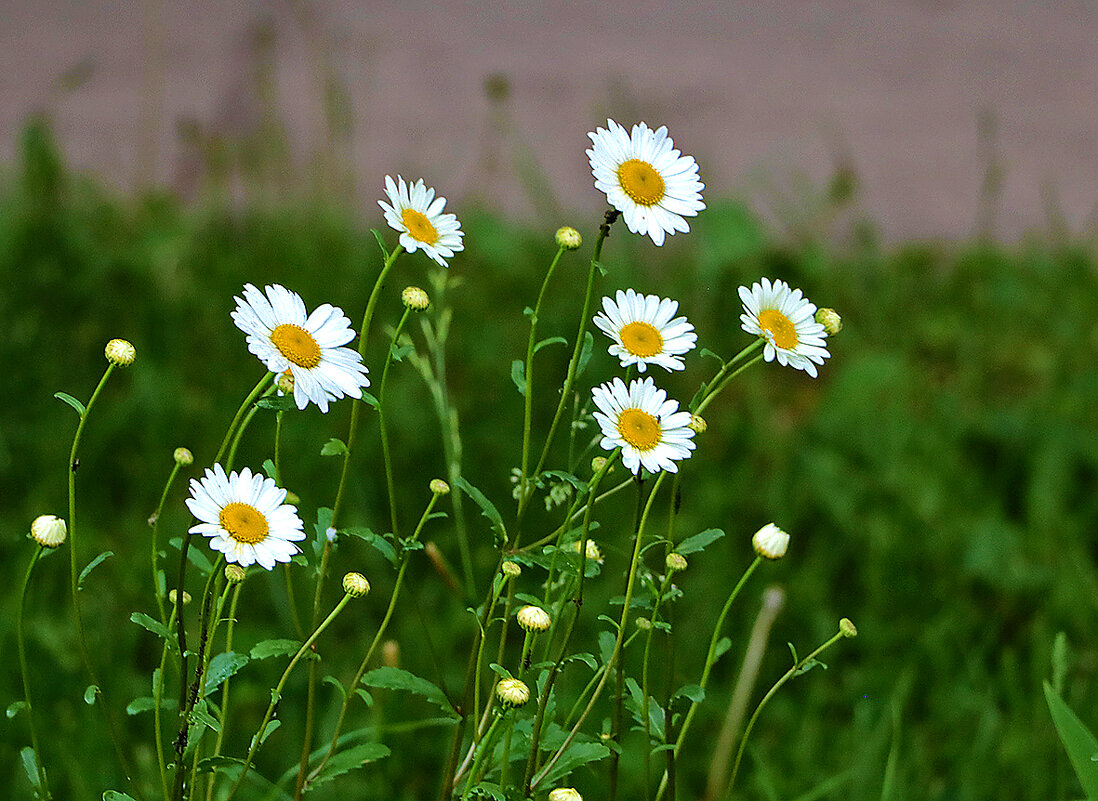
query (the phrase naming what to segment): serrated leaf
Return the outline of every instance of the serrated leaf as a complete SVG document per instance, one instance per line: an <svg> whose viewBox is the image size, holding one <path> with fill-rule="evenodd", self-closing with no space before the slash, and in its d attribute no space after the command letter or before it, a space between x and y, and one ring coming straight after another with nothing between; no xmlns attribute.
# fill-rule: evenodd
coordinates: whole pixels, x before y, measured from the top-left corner
<svg viewBox="0 0 1098 801"><path fill-rule="evenodd" d="M220 723L208 712L205 702L200 702L193 707L190 714L193 720L214 731L220 731Z"/></svg>
<svg viewBox="0 0 1098 801"><path fill-rule="evenodd" d="M1052 688L1048 682L1043 682L1045 697L1056 729L1087 798L1098 799L1098 740L1091 731Z"/></svg>
<svg viewBox="0 0 1098 801"><path fill-rule="evenodd" d="M383 256L383 260L388 260L390 255L387 249L381 232L376 229L370 229L370 231L374 236Z"/></svg>
<svg viewBox="0 0 1098 801"><path fill-rule="evenodd" d="M534 353L536 353L544 347L554 344L562 344L567 345L567 339L560 336L554 336L542 340L535 345L534 349Z"/></svg>
<svg viewBox="0 0 1098 801"><path fill-rule="evenodd" d="M578 768L591 762L598 761L608 756L611 752L607 746L600 743L589 743L573 742L549 772L540 781L546 786L553 786L559 781Z"/></svg>
<svg viewBox="0 0 1098 801"><path fill-rule="evenodd" d="M337 753L330 760L318 776L311 782L311 786L316 786L343 774L389 755L391 750L381 743L371 742L361 744Z"/></svg>
<svg viewBox="0 0 1098 801"><path fill-rule="evenodd" d="M136 623L152 633L164 639L170 644L175 644L176 642L172 633L164 624L146 614L139 612L133 612L130 617L131 622Z"/></svg>
<svg viewBox="0 0 1098 801"><path fill-rule="evenodd" d="M133 700L126 708L126 713L131 716L155 709L156 705L155 697L141 697ZM177 699L166 699L162 698L160 708L169 710L177 708Z"/></svg>
<svg viewBox="0 0 1098 801"><path fill-rule="evenodd" d="M699 703L703 702L706 694L705 690L700 685L694 684L685 685L675 692L674 697L684 697L695 703Z"/></svg>
<svg viewBox="0 0 1098 801"><path fill-rule="evenodd" d="M501 516L497 508L476 488L463 477L458 477L456 481L457 486L469 496L480 508L484 516L490 520L492 528L496 535L496 546L502 545L507 539L506 530Z"/></svg>
<svg viewBox="0 0 1098 801"><path fill-rule="evenodd" d="M429 681L400 668L386 666L371 671L364 676L362 680L363 684L370 687L408 691L424 697L447 713L456 716L457 714L440 688Z"/></svg>
<svg viewBox="0 0 1098 801"><path fill-rule="evenodd" d="M576 372L576 377L581 375L589 362L593 352L594 342L593 335L589 332L585 332L585 337L578 362Z"/></svg>
<svg viewBox="0 0 1098 801"><path fill-rule="evenodd" d="M287 656L295 654L301 647L300 641L289 639L268 639L258 643L249 651L250 660L260 660L278 656Z"/></svg>
<svg viewBox="0 0 1098 801"><path fill-rule="evenodd" d="M25 701L16 701L8 706L6 710L6 716L9 720L15 717L26 707Z"/></svg>
<svg viewBox="0 0 1098 801"><path fill-rule="evenodd" d="M699 552L718 539L724 536L723 530L716 528L712 528L687 538L674 547L674 552L684 555Z"/></svg>
<svg viewBox="0 0 1098 801"><path fill-rule="evenodd" d="M334 456L347 454L349 452L346 444L337 438L331 438L321 447L320 455L325 456Z"/></svg>
<svg viewBox="0 0 1098 801"><path fill-rule="evenodd" d="M130 795L120 791L108 790L102 794L102 801L135 801L135 799Z"/></svg>
<svg viewBox="0 0 1098 801"><path fill-rule="evenodd" d="M292 395L283 395L281 396L270 396L261 398L255 401L256 408L283 412L296 409L296 404Z"/></svg>
<svg viewBox="0 0 1098 801"><path fill-rule="evenodd" d="M395 548L389 540L367 528L363 527L349 527L349 528L339 530L341 534L353 536L363 540L372 546L377 550L391 563L396 565L398 559L398 555Z"/></svg>
<svg viewBox="0 0 1098 801"><path fill-rule="evenodd" d="M486 782L480 782L470 789L468 795L470 797L477 796L491 799L494 801L506 801L506 797L502 791L501 787L497 784Z"/></svg>
<svg viewBox="0 0 1098 801"><path fill-rule="evenodd" d="M86 410L86 409L83 403L67 393L61 392L54 393L54 397L66 403L76 410L79 415L83 416Z"/></svg>
<svg viewBox="0 0 1098 801"><path fill-rule="evenodd" d="M221 755L217 755L202 759L198 763L195 771L199 774L212 772L224 767L242 767L244 763L242 759Z"/></svg>
<svg viewBox="0 0 1098 801"><path fill-rule="evenodd" d="M523 360L516 359L512 361L510 374L513 382L518 390L520 395L525 395L525 369Z"/></svg>
<svg viewBox="0 0 1098 801"><path fill-rule="evenodd" d="M93 570L107 559L114 555L114 552L109 550L101 553L92 560L80 573L77 582L77 590L83 589L83 585L86 578Z"/></svg>
<svg viewBox="0 0 1098 801"><path fill-rule="evenodd" d="M246 665L250 660L249 656L230 651L217 654L212 659L207 670L206 679L204 687L204 694L208 695L219 686L228 678L233 675Z"/></svg>
<svg viewBox="0 0 1098 801"><path fill-rule="evenodd" d="M32 747L24 747L20 752L21 760L26 774L33 787L37 790L41 788L36 756Z"/></svg>
<svg viewBox="0 0 1098 801"><path fill-rule="evenodd" d="M100 691L99 687L95 684L91 684L84 690L83 699L86 704L90 706L95 704L96 698Z"/></svg>
<svg viewBox="0 0 1098 801"><path fill-rule="evenodd" d="M564 471L556 470L544 471L543 475L549 476L565 482L569 484L573 487L581 494L586 492L589 487L588 483L582 480L573 474Z"/></svg>

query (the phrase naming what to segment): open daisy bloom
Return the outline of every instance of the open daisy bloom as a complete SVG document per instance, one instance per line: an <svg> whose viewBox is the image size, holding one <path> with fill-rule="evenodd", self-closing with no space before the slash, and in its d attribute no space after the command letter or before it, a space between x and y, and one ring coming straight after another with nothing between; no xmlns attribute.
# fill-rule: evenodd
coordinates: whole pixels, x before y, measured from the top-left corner
<svg viewBox="0 0 1098 801"><path fill-rule="evenodd" d="M421 178L409 186L400 175L395 183L389 175L385 177L385 191L390 203L378 201L388 225L400 233L399 242L410 253L420 249L441 266L448 267L447 260L464 249L462 239L464 235L455 214L442 212L446 202L444 197L435 197L435 189L426 187Z"/></svg>
<svg viewBox="0 0 1098 801"><path fill-rule="evenodd" d="M672 319L678 308L677 301L659 298L655 295L640 295L632 289L616 292L615 299L603 297L603 311L594 317L594 323L615 342L609 348L609 353L619 358L622 368L636 363L638 371L644 372L649 364L656 364L670 371L685 369L680 356L695 347L697 337L691 324L682 316Z"/></svg>
<svg viewBox="0 0 1098 801"><path fill-rule="evenodd" d="M652 473L661 471L678 472L675 460L688 458L695 446L693 439L695 432L689 428L690 413L679 409L678 401L667 399L665 392L656 388L652 378L633 380L627 387L619 377L610 382L594 388L592 395L598 410L593 414L603 434L600 444L606 451L622 447L622 464L637 475L642 467Z"/></svg>
<svg viewBox="0 0 1098 801"><path fill-rule="evenodd" d="M589 135L594 145L587 153L595 180L595 187L606 194L609 203L622 213L625 223L631 232L650 236L655 245L662 246L666 234L690 231L684 216L694 216L706 206L700 198L704 185L698 180L698 166L692 156L684 156L678 151L664 126L652 131L643 122L633 126L631 134L613 120L608 120L608 129L599 128Z"/></svg>
<svg viewBox="0 0 1098 801"><path fill-rule="evenodd" d="M224 554L226 561L246 567L256 563L269 571L278 562L288 562L300 549L293 543L304 539L303 524L294 506L285 504L286 490L278 487L272 479L253 474L248 468L227 474L219 463L212 469L206 469L203 479L190 481L191 498L186 500L187 507L199 522L188 531L211 538L210 547Z"/></svg>
<svg viewBox="0 0 1098 801"><path fill-rule="evenodd" d="M298 409L303 409L311 400L326 414L329 401L346 396L360 399L363 387L370 386L361 357L356 351L343 346L355 337L349 320L339 308L324 303L308 316L301 296L279 285L265 286L265 294L248 283L231 316L235 324L247 334L248 349L273 372L280 374L289 371L293 378L293 396Z"/></svg>
<svg viewBox="0 0 1098 801"><path fill-rule="evenodd" d="M738 289L745 313L740 316L743 330L765 339L764 359L769 362L777 359L780 364L803 370L813 377L817 377L816 363L821 365L830 354L825 346L826 332L823 325L814 319L816 306L804 298L800 289L793 290L783 281L777 280L772 283L765 277L754 283L749 291L744 285Z"/></svg>

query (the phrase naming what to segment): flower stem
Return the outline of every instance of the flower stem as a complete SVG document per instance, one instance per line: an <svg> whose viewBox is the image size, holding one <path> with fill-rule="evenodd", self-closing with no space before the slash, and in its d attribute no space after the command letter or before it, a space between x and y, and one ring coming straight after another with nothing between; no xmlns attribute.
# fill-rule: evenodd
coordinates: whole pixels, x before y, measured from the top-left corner
<svg viewBox="0 0 1098 801"><path fill-rule="evenodd" d="M696 414L700 414L719 393L724 390L731 381L742 372L762 359L762 353L757 356L731 373L726 375L731 368L764 345L766 341L760 338L742 350L730 360L726 362L709 383L709 389L697 405L690 410Z"/></svg>
<svg viewBox="0 0 1098 801"><path fill-rule="evenodd" d="M222 687L220 726L216 739L213 756L220 756L228 721L229 690L231 677L225 677ZM238 582L232 589L232 596L226 634L225 652L231 652L232 648L237 608L240 594L243 584ZM211 801L216 780L218 774L212 773L207 787L206 800Z"/></svg>
<svg viewBox="0 0 1098 801"><path fill-rule="evenodd" d="M165 594L161 587L159 575L158 530L160 516L173 483L180 470L181 466L178 462L174 462L173 467L166 482L157 507L151 519L152 523L151 546L151 567L154 593L161 622L167 624L168 618L164 602Z"/></svg>
<svg viewBox="0 0 1098 801"><path fill-rule="evenodd" d="M397 506L390 447L385 416L385 392L389 373L398 339L411 312L410 308L406 307L392 336L390 347L386 355L378 392L378 417L380 436L390 511L391 528L394 538L399 538L397 515Z"/></svg>
<svg viewBox="0 0 1098 801"><path fill-rule="evenodd" d="M271 701L268 706L261 723L251 741L250 746L241 771L226 797L226 801L230 801L241 785L251 765L253 759L260 745L267 727L273 715L275 707L280 699L282 691L290 674L303 655L309 650L320 635L330 624L353 597L349 594L345 594L332 611L320 624L294 655L271 694Z"/></svg>
<svg viewBox="0 0 1098 801"><path fill-rule="evenodd" d="M42 798L47 800L51 798L45 767L35 725L31 698L29 672L26 654L24 627L24 615L27 589L35 566L45 550L42 545L37 545L26 572L20 592L17 613L17 640L24 697L31 737L31 743L37 768Z"/></svg>

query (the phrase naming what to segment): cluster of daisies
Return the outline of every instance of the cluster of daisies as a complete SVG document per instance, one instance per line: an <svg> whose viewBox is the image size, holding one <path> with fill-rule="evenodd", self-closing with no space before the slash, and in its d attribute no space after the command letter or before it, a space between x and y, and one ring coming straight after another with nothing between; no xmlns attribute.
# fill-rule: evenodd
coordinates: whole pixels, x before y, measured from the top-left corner
<svg viewBox="0 0 1098 801"><path fill-rule="evenodd" d="M330 403L343 397L360 398L369 381L360 353L345 346L356 337L349 320L340 308L324 303L309 314L301 297L278 284L260 289L248 283L230 317L245 334L248 348L279 380L278 389L291 394L299 410L312 403L325 413ZM647 236L659 247L668 235L690 231L686 220L705 208L696 160L676 149L666 127L651 129L642 122L629 130L610 119L607 126L589 134L593 146L587 152L595 182L631 232ZM228 473L216 464L199 480L192 480L188 507L198 521L190 533L206 535L228 561L271 569L278 562L289 562L304 537L303 524L294 506L285 503L287 493L271 479L245 469ZM633 472L677 471L676 461L689 457L694 447L691 417L648 376L625 383L620 377L592 389L603 449L621 448L623 465ZM693 326L678 312L678 302L628 289L605 299L593 323L613 341L608 350L623 366L644 373L650 364L671 371L684 370L683 356L697 345ZM740 291L743 330L764 339L764 358L817 375L816 368L829 354L825 346L826 330L815 318L816 307L785 282L764 280ZM386 201L378 201L388 225L399 233L400 248L410 253L421 250L441 266L464 248L462 230L455 215L443 212L446 201L420 180L413 183L385 176Z"/></svg>

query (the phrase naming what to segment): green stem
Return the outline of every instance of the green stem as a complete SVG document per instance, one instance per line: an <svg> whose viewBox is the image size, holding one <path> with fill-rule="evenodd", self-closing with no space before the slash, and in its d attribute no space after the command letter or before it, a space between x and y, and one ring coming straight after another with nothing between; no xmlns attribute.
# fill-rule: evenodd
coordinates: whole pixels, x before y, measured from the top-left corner
<svg viewBox="0 0 1098 801"><path fill-rule="evenodd" d="M220 728L217 734L213 756L220 756L228 721L229 690L231 677L227 677L222 686ZM231 652L232 648L237 609L242 583L238 583L232 588L233 591L226 634L225 652ZM211 801L216 780L217 774L213 772L208 783L206 797L207 801Z"/></svg>
<svg viewBox="0 0 1098 801"><path fill-rule="evenodd" d="M642 661L642 680L641 684L643 705L643 716L645 739L645 746L643 754L643 768L645 795L648 799L650 791L650 761L652 746L650 706L649 701L650 696L649 687L649 669L651 648L661 603L671 583L671 573L669 569L665 574L655 601L650 620L652 624L646 633L645 644Z"/></svg>
<svg viewBox="0 0 1098 801"><path fill-rule="evenodd" d="M163 730L162 711L164 680L164 672L166 668L169 645L165 639L162 649L162 653L159 668L155 676L153 689L154 705L154 729L160 777L165 801L168 801L170 796L163 742ZM176 608L173 604L166 626L170 631L175 622Z"/></svg>
<svg viewBox="0 0 1098 801"><path fill-rule="evenodd" d="M152 517L151 550L151 565L154 594L158 608L161 623L166 623L168 619L164 602L166 590L162 591L159 578L158 527L161 514L172 485L181 467L178 462L174 462L173 467L166 482L158 504Z"/></svg>
<svg viewBox="0 0 1098 801"><path fill-rule="evenodd" d="M611 209L606 212L594 247L588 277L583 307L580 318L573 354L569 364L561 395L542 450L532 474L539 475L544 467L554 437L565 407L569 401L578 370L578 365L584 344L594 287L595 275L599 268L602 246L609 234L612 225L620 215L618 211ZM517 519L521 522L533 493L528 493L520 499ZM512 547L517 547L521 526L516 526L515 541Z"/></svg>
<svg viewBox="0 0 1098 801"><path fill-rule="evenodd" d="M244 433L257 413L258 409L253 402L234 433L226 458L224 467L227 471L231 471L236 459L236 454ZM276 390L276 386L272 384L262 392L262 397L267 397L273 394Z"/></svg>
<svg viewBox="0 0 1098 801"><path fill-rule="evenodd" d="M725 374L731 367L764 344L765 340L758 339L721 368L710 383L710 389L702 400L692 411L696 414L700 414L728 385L733 379L750 367L762 360L764 354L760 354L726 376Z"/></svg>
<svg viewBox="0 0 1098 801"><path fill-rule="evenodd" d="M392 336L390 347L386 355L378 392L378 408L379 428L390 510L391 528L394 538L399 537L397 514L397 505L389 439L384 410L385 406L385 393L389 371L393 361L393 355L396 348L398 339L411 312L410 308L406 307Z"/></svg>
<svg viewBox="0 0 1098 801"><path fill-rule="evenodd" d="M725 794L726 798L730 797L749 736L762 710L769 701L785 683L798 674L806 664L810 662L817 656L840 639L844 638L844 634L840 631L834 635L806 657L795 664L781 677L762 699L749 720L741 740Z"/></svg>
<svg viewBox="0 0 1098 801"><path fill-rule="evenodd" d="M17 639L21 674L24 693L24 698L31 736L31 743L35 758L43 798L47 800L51 798L45 767L35 725L31 697L29 678L30 674L26 656L24 625L24 614L27 590L34 568L45 549L43 545L37 545L24 577L20 592L17 613Z"/></svg>
<svg viewBox="0 0 1098 801"><path fill-rule="evenodd" d="M252 740L241 771L226 797L226 801L230 801L235 795L242 783L248 771L278 702L281 698L282 691L293 669L305 653L309 651L313 644L353 597L349 594L345 594L332 611L302 645L292 658L272 692L271 699L261 723Z"/></svg>
<svg viewBox="0 0 1098 801"><path fill-rule="evenodd" d="M404 579L411 551L405 549L386 613L370 645L349 686L350 690L345 693L330 744L327 752L316 768L309 772L305 783L305 787L317 777L335 753L344 721L352 699L355 695L354 690L358 685L366 671L368 665L383 637L393 615ZM417 541L428 518L439 497L437 494L433 494L412 535L411 542Z"/></svg>
<svg viewBox="0 0 1098 801"><path fill-rule="evenodd" d="M476 777L489 753L494 749L494 741L499 729L499 725L505 715L497 716L483 739L468 776L464 790L461 797L461 801L466 801L476 780Z"/></svg>
<svg viewBox="0 0 1098 801"><path fill-rule="evenodd" d="M268 383L272 381L275 373L267 372L260 379L238 409L225 435L214 459L214 464L219 463L233 439L242 420L251 409L254 402L265 390Z"/></svg>
<svg viewBox="0 0 1098 801"><path fill-rule="evenodd" d="M545 777L575 739L578 731L600 696L610 672L617 663L621 652L628 620L645 527L654 501L667 474L661 471L650 493L644 508L638 528L631 559L622 613L618 626L618 632L607 668L579 719L562 744L533 780L530 786L533 791Z"/></svg>

